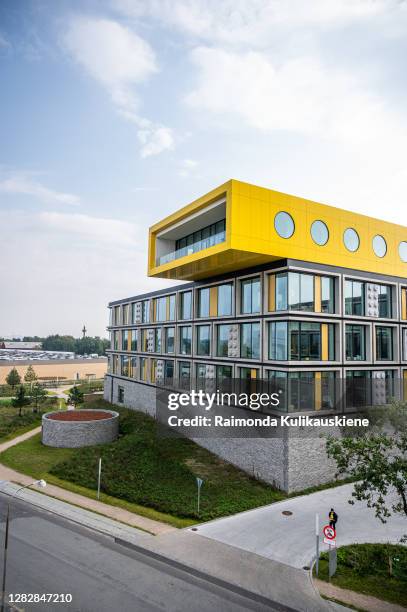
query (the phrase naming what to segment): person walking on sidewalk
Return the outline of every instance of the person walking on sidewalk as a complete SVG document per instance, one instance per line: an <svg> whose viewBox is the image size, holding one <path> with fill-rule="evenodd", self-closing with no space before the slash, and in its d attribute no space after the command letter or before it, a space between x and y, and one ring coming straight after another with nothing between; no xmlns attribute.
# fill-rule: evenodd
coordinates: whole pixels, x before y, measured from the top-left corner
<svg viewBox="0 0 407 612"><path fill-rule="evenodd" d="M333 508L332 507L329 513L329 526L336 530L336 524L338 520L338 516L336 512L335 512Z"/></svg>

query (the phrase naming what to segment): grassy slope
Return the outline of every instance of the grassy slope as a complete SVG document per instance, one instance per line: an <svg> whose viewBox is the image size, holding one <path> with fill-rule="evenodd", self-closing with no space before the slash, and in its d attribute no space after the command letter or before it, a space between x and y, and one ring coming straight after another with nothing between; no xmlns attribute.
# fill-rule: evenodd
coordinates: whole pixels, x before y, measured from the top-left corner
<svg viewBox="0 0 407 612"><path fill-rule="evenodd" d="M338 548L338 561L337 572L331 579L332 584L340 587L376 597L385 601L407 606L407 548L400 545L368 544L356 544L348 546ZM328 581L328 566L327 553L321 554L320 569L318 579ZM393 561L393 577L389 577L387 554L389 550Z"/></svg>
<svg viewBox="0 0 407 612"><path fill-rule="evenodd" d="M274 502L285 497L283 493L266 484L259 482L190 441L182 438L164 438L157 435L155 420L141 413L121 409L121 436L119 440L109 445L79 449L54 449L43 447L38 436L7 450L0 457L1 463L37 478L57 478L91 490L96 488L97 463L100 455L103 463L102 478L103 493L130 503L183 519L189 524L197 519L206 520ZM205 479L201 494L201 514L197 517L196 500L196 475ZM104 400L97 400L92 406L105 406Z"/></svg>

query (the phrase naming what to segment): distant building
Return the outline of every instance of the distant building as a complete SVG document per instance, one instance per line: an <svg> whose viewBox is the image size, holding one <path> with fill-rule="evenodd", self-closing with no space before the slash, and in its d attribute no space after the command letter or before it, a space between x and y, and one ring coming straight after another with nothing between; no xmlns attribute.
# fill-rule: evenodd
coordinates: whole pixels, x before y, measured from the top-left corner
<svg viewBox="0 0 407 612"><path fill-rule="evenodd" d="M0 349L10 349L33 350L42 348L42 342L16 342L2 341L0 344Z"/></svg>
<svg viewBox="0 0 407 612"><path fill-rule="evenodd" d="M0 384L5 384L7 376L12 368L16 368L21 378L23 379L29 366L32 365L39 382L60 381L64 380L69 381L99 379L103 378L107 370L107 359L103 357L95 359L86 359L82 358L78 359L37 360L33 359L27 360L0 360Z"/></svg>

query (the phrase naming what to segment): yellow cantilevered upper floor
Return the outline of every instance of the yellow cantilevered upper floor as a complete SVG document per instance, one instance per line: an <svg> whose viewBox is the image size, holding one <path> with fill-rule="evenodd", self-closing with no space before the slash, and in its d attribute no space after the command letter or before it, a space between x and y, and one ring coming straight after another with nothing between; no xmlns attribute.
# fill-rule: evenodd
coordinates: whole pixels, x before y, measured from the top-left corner
<svg viewBox="0 0 407 612"><path fill-rule="evenodd" d="M177 211L151 227L149 233L148 275L183 280L197 280L281 259L288 258L401 277L407 277L407 228L366 216L232 179Z"/></svg>

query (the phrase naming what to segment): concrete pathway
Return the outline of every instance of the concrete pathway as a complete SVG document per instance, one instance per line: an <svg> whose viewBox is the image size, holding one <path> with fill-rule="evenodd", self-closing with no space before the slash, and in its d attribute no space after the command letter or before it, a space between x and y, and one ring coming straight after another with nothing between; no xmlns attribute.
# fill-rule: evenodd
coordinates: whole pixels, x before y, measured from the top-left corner
<svg viewBox="0 0 407 612"><path fill-rule="evenodd" d="M177 529L169 525L128 511L124 509L101 502L64 489L49 483L44 491L43 489L44 494L69 503L89 510L156 535L173 531ZM0 464L0 481L7 481L25 485L29 484L33 482L33 478ZM38 427L0 445L0 453L13 446L35 435L41 431L41 427Z"/></svg>
<svg viewBox="0 0 407 612"><path fill-rule="evenodd" d="M405 612L407 609L399 605L383 601L374 597L339 587L321 580L314 580L314 584L322 595L340 601L357 609L361 610L365 610L369 612L382 612L386 609L386 612Z"/></svg>
<svg viewBox="0 0 407 612"><path fill-rule="evenodd" d="M319 512L321 529L327 522L327 514L333 506L340 517L337 526L337 546L354 543L377 542L398 543L403 534L407 533L407 519L401 515L393 516L383 525L374 515L374 511L367 508L364 502L357 502L353 505L347 504L354 486L349 484L328 489L305 496L301 496L211 522L198 526L198 534L216 540L298 568L309 565L315 554L315 514ZM321 550L325 550L329 547L321 543ZM284 515L282 511L290 511L291 515Z"/></svg>

